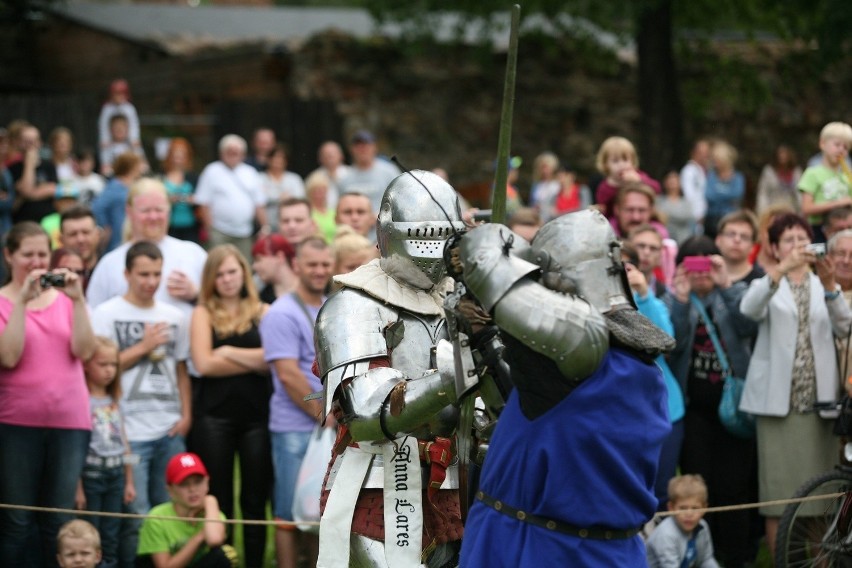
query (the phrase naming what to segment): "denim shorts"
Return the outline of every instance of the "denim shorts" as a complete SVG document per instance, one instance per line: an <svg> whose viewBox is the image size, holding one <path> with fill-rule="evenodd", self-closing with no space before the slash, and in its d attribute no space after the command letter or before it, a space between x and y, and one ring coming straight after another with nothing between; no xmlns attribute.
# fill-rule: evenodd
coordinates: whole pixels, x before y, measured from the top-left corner
<svg viewBox="0 0 852 568"><path fill-rule="evenodd" d="M296 482L301 464L307 449L311 435L311 431L305 432L271 432L272 452L274 472L273 513L276 518L288 521L293 521L292 508Z"/></svg>

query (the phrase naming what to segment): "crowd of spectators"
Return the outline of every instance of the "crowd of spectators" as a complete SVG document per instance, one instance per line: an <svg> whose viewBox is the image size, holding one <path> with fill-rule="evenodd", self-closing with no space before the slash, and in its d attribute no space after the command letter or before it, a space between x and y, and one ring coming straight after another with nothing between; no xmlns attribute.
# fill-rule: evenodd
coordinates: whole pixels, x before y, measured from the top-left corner
<svg viewBox="0 0 852 568"><path fill-rule="evenodd" d="M168 500L164 479L167 460L187 449L199 455L210 471L210 491L227 517L234 515L234 458L241 466L239 497L243 518L264 519L268 500L276 517L289 520L295 474L319 411L318 402L303 398L320 388L313 370L312 326L334 274L346 273L376 258L375 221L382 192L400 169L380 156L374 134L360 129L349 141L350 166L339 143L328 140L317 149L317 168L303 179L288 169L288 151L270 128L257 128L249 143L234 133L220 139L218 159L201 168L187 139L173 138L160 164L146 159L126 82L116 82L101 117L99 149L74 152L72 132L60 127L48 136L50 152L42 152L40 130L23 120L16 121L0 134L0 229L4 234L4 284L0 292L0 502L68 508L93 502L79 499L78 483L95 462L131 468L122 491L124 510L142 513ZM596 157L598 172L588 183L550 151L533 160L533 185L527 193L511 178L514 200L529 194L529 207L513 207L508 225L529 240L548 219L588 207L600 208L624 243L629 282L639 309L678 341L674 352L658 361L666 380L673 431L661 454L658 498L665 507L668 481L677 471L705 479L711 506L789 497L798 485L836 460L829 423L813 412L814 404L838 399L849 371L850 303L852 299L852 180L846 163L852 127L832 122L821 131L819 153L803 172L789 147L780 146L759 176L754 213L744 207L746 179L737 168L737 151L724 140L699 139L682 169L661 172L660 182L639 168L639 152L625 137L604 140ZM4 509L0 514L0 556L12 566L34 554L52 564L56 532L66 517ZM708 515L717 557L725 567L751 563L762 534L772 546L779 510L767 508L764 527L752 511ZM88 446L96 402L85 393L98 356L117 349L115 391L97 387L100 407L121 407L121 440L136 459L111 461ZM733 437L716 415L725 378L707 325L717 330L734 375L747 378L742 408L758 416L756 439ZM104 542L121 542L105 559L117 565L132 565L139 524L128 520L111 529ZM315 554L313 543L285 530L276 532L279 566L293 568L300 556ZM244 528L245 565L260 566L265 545L265 529ZM64 274L64 285L52 286L39 278L50 270ZM826 241L827 255L807 246ZM515 175L523 162L511 158Z"/></svg>
<svg viewBox="0 0 852 568"><path fill-rule="evenodd" d="M852 127L836 121L823 127L818 142L819 151L802 170L789 146L779 146L757 180L754 210L746 207L746 177L736 168L737 151L723 139L697 140L684 167L664 172L660 184L640 169L637 151L627 138L611 137L602 143L596 159L599 177L589 176L590 186L563 194L559 174L572 173L569 184L577 183L572 172L548 151L535 158L529 208L518 210L509 221L513 230L530 240L544 221L562 213L560 195L575 195L572 211L588 206L581 196L593 194L592 204L607 216L623 241L629 281L639 310L676 338L677 348L659 363L667 382L672 435L662 449L657 489L661 509L666 503L666 483L676 472L701 475L706 482L711 507L788 498L809 478L830 468L837 459L837 439L831 435L832 421L814 411L819 405L836 402L850 387L850 317L852 249L852 175L848 162ZM709 515L716 555L724 566L745 566L754 561L761 537L773 554L782 507L763 507L759 512L737 511ZM757 437L746 439L730 434L717 417L725 378L709 329L717 334L733 375L747 379L741 408L757 417ZM826 249L810 247L821 242Z"/></svg>

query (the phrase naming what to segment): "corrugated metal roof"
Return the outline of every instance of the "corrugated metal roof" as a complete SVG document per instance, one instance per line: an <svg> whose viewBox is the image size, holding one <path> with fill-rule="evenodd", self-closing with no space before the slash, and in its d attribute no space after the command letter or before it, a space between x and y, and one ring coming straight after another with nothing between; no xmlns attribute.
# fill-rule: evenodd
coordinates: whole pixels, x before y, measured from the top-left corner
<svg viewBox="0 0 852 568"><path fill-rule="evenodd" d="M85 26L135 42L153 44L170 53L185 53L206 47L235 45L249 43L285 44L294 46L319 33L336 30L361 39L375 36L398 37L411 27L393 23L377 24L366 10L353 8L337 8L202 6L194 7L163 4L70 2L57 5L51 9L56 14ZM438 41L459 40L469 43L479 42L484 32L496 50L506 50L509 38L508 13L492 15L490 27L482 20L464 20L457 13L430 14L423 23ZM605 31L584 20L563 13L554 21L540 15L533 15L523 20L522 31L536 30L555 36L573 30L624 56L632 51L632 46L623 44L614 34Z"/></svg>
<svg viewBox="0 0 852 568"><path fill-rule="evenodd" d="M207 6L194 7L157 4L66 3L51 9L58 15L81 24L134 42L153 43L169 51L184 51L192 46L231 45L250 42L257 43L265 42L273 44L302 41L318 33L337 29L357 37L368 37L376 32L376 27L368 12L362 9Z"/></svg>

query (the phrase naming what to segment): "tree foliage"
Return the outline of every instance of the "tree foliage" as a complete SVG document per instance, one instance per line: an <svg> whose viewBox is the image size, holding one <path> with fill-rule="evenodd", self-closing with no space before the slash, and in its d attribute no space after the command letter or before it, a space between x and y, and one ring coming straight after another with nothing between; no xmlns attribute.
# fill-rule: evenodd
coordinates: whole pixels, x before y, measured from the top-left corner
<svg viewBox="0 0 852 568"><path fill-rule="evenodd" d="M848 52L847 31L852 25L852 13L844 0L649 0L616 1L612 0L452 0L352 0L370 11L379 22L397 24L413 36L445 33L447 18L436 18L451 12L458 15L455 24L456 37L471 41L471 29L478 30L480 40L485 44L494 31L506 26L511 4L521 3L522 31L533 21L547 21L551 35L576 38L584 35L598 41L607 34L613 34L623 45L634 48L636 54L640 124L635 125L648 171L660 171L682 160L684 152L684 125L679 66L683 54L701 52L716 40L758 39L795 40L818 49L818 62L825 66L840 60ZM707 58L707 65L720 67L713 77L737 78L738 92L746 97L749 108L757 108L770 94L760 78L749 76L746 68L739 62L722 58Z"/></svg>

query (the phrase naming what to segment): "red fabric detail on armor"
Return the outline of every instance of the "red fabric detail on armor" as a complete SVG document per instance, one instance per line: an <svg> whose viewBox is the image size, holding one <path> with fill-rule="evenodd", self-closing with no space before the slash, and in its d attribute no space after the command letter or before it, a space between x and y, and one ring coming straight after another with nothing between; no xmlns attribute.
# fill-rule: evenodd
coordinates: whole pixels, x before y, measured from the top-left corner
<svg viewBox="0 0 852 568"><path fill-rule="evenodd" d="M432 501L432 507L423 506L424 532L422 539L422 549L424 550L434 541L439 544L460 540L463 534L463 525L460 512L458 490L439 490ZM383 541L385 537L384 524L384 510L383 491L379 489L362 489L357 500L353 519L352 532L374 540ZM324 510L330 492L324 489L321 498L321 510Z"/></svg>
<svg viewBox="0 0 852 568"><path fill-rule="evenodd" d="M390 362L388 357L384 357L380 358L370 359L369 369L390 367Z"/></svg>
<svg viewBox="0 0 852 568"><path fill-rule="evenodd" d="M430 479L430 487L424 489L423 509L424 529L422 547L423 551L434 541L438 544L460 540L463 534L463 527L460 508L458 490L438 490L446 475L446 469L452 459L451 442L448 438L436 437L433 442L417 441L420 458L424 463L431 464ZM384 505L382 489L361 489L358 497L353 517L352 532L379 541L384 541ZM332 464L341 456L335 455L329 464L323 482L320 503L321 516L323 514L330 492L327 486ZM436 469L440 469L440 481L436 487L431 487L437 480Z"/></svg>
<svg viewBox="0 0 852 568"><path fill-rule="evenodd" d="M317 377L321 377L319 367L318 360L315 356L315 358L312 364L311 369L312 373Z"/></svg>

